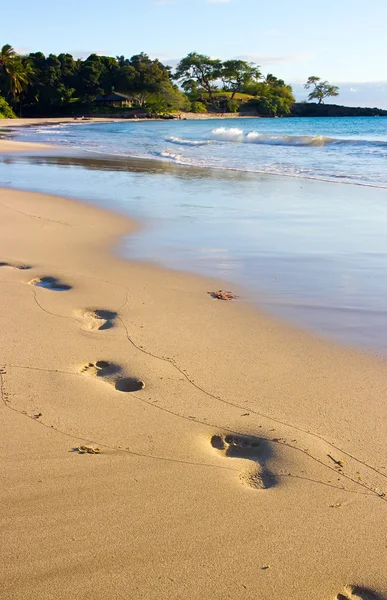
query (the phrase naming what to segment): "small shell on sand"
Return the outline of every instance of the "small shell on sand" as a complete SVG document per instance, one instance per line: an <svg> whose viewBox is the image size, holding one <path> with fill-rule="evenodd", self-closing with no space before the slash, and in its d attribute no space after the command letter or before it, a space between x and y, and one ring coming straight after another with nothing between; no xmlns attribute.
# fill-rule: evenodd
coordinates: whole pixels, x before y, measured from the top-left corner
<svg viewBox="0 0 387 600"><path fill-rule="evenodd" d="M76 451L80 454L87 454L85 453L92 454L98 454L100 453L100 449L96 447L86 445L82 445L78 447L77 446Z"/></svg>

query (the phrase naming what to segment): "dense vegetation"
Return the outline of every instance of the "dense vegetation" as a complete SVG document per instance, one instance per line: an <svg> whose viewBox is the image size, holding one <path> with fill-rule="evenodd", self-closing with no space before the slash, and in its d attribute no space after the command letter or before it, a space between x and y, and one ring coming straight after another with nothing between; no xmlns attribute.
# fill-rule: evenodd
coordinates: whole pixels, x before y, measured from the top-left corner
<svg viewBox="0 0 387 600"><path fill-rule="evenodd" d="M46 55L40 52L19 56L9 44L0 48L0 118L11 118L15 116L66 116L90 114L169 115L178 111L191 111L199 113L238 113L272 117L277 116L352 116L387 115L386 111L375 109L350 108L323 103L326 98L338 95L338 88L315 76L310 77L304 87L310 90L308 103L295 103L291 86L271 74L263 75L258 65L237 59L222 61L194 52L189 54L180 61L174 73L169 67L143 53L127 58L123 56L111 57L92 54L85 60L75 59L70 54ZM130 98L132 108L113 107L99 103L96 98L113 93L121 93Z"/></svg>
<svg viewBox="0 0 387 600"><path fill-rule="evenodd" d="M18 115L28 116L69 115L81 112L93 112L97 109L95 103L97 96L110 93L114 90L129 94L136 106L157 112L182 109L188 107L188 101L172 80L170 70L157 60L151 60L146 54L139 54L129 59L91 55L85 60L76 60L69 54L50 55L46 57L40 52L22 56L16 54L10 45L5 45L0 52L0 93L8 102Z"/></svg>
<svg viewBox="0 0 387 600"><path fill-rule="evenodd" d="M74 59L71 54L47 55L40 52L23 55L18 55L10 45L4 45L0 51L0 94L18 116L56 116L102 112L123 111L119 108L103 107L96 102L97 97L109 94L113 91L122 93L130 97L135 111L140 110L149 114L167 114L179 110L199 112L237 112L241 110L271 116L288 114L294 101L291 87L270 74L264 77L257 65L240 60L219 61L193 52L180 61L175 73L167 66L143 53L134 56L129 59L122 56L116 58L92 54L86 60ZM0 112L5 113L3 99ZM131 109L125 109L130 115Z"/></svg>
<svg viewBox="0 0 387 600"><path fill-rule="evenodd" d="M16 116L11 108L4 98L0 96L0 119L11 118L15 118L15 115Z"/></svg>
<svg viewBox="0 0 387 600"><path fill-rule="evenodd" d="M191 53L180 61L174 77L179 80L194 108L198 111L204 112L208 110L223 112L242 112L258 114L264 116L283 116L289 114L291 107L295 100L292 92L292 88L283 81L270 74L264 77L257 65L241 60L229 60L225 62L195 53Z"/></svg>

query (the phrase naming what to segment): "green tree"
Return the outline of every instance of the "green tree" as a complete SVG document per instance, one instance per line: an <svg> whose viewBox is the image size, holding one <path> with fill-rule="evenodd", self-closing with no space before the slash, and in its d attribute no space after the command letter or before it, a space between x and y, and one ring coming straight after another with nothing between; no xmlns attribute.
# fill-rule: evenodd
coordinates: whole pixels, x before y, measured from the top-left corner
<svg viewBox="0 0 387 600"><path fill-rule="evenodd" d="M11 108L5 99L1 95L0 97L0 119L11 118L15 118L16 116Z"/></svg>
<svg viewBox="0 0 387 600"><path fill-rule="evenodd" d="M233 113L237 113L239 111L240 107L240 106L239 102L231 98L227 98L226 102L226 106L227 112Z"/></svg>
<svg viewBox="0 0 387 600"><path fill-rule="evenodd" d="M290 113L291 108L295 101L295 100L291 86L283 84L282 80L278 80L276 84L272 79L270 85L265 81L257 84L255 91L255 98L246 103L248 107L253 107L256 112L263 116L285 116Z"/></svg>
<svg viewBox="0 0 387 600"><path fill-rule="evenodd" d="M7 98L15 111L17 111L19 117L22 117L22 107L24 98L35 74L31 63L23 57L23 58L13 61L10 67L6 83L7 94Z"/></svg>
<svg viewBox="0 0 387 600"><path fill-rule="evenodd" d="M60 53L57 58L60 63L61 75L61 80L63 84L67 87L76 87L79 74L80 65L81 61L75 61L71 54L65 53Z"/></svg>
<svg viewBox="0 0 387 600"><path fill-rule="evenodd" d="M55 55L51 54L46 58L42 52L29 54L29 59L37 76L33 86L28 91L26 98L26 103L33 102L34 98L41 106L48 107L58 105L58 95L60 95L60 88L62 81L62 74L61 63Z"/></svg>
<svg viewBox="0 0 387 600"><path fill-rule="evenodd" d="M175 78L181 81L183 86L189 82L196 81L198 85L202 87L207 92L211 102L214 106L214 92L217 88L215 82L220 78L222 70L222 64L220 60L216 59L212 59L208 56L192 52L180 61L176 69Z"/></svg>
<svg viewBox="0 0 387 600"><path fill-rule="evenodd" d="M186 94L190 95L192 100L193 100L199 97L200 91L200 87L197 81L193 79L188 79L184 81L183 81L181 85L181 86Z"/></svg>
<svg viewBox="0 0 387 600"><path fill-rule="evenodd" d="M259 80L261 77L261 73L258 66L242 60L230 60L223 62L221 68L221 78L224 84L224 91L232 91L231 100L234 99L235 94L241 92L246 87L252 83Z"/></svg>
<svg viewBox="0 0 387 600"><path fill-rule="evenodd" d="M79 74L79 94L87 104L93 102L98 95L104 94L104 90L101 85L101 76L105 69L105 67L99 56L95 54L91 54L86 60L82 62Z"/></svg>
<svg viewBox="0 0 387 600"><path fill-rule="evenodd" d="M9 66L16 57L17 56L15 51L11 45L7 44L5 44L0 50L0 69L2 73L6 73Z"/></svg>
<svg viewBox="0 0 387 600"><path fill-rule="evenodd" d="M146 102L146 108L153 114L162 114L169 113L181 110L189 110L191 105L187 97L180 91L176 85L174 85L169 81L168 81L161 84L158 91L156 93L150 94Z"/></svg>
<svg viewBox="0 0 387 600"><path fill-rule="evenodd" d="M27 87L33 74L33 70L29 62L24 63L20 60L14 60L9 66L7 74L7 78L8 96L11 97L14 102L17 102L21 94Z"/></svg>
<svg viewBox="0 0 387 600"><path fill-rule="evenodd" d="M160 93L169 82L171 77L169 68L165 66L157 59L153 60L147 55L143 53L133 56L130 60L130 65L134 71L130 74L133 77L131 85L132 94L136 99L140 107L144 107L150 95Z"/></svg>
<svg viewBox="0 0 387 600"><path fill-rule="evenodd" d="M322 104L325 98L330 97L339 96L339 87L332 85L326 81L322 81L320 77L313 76L309 77L307 82L303 87L307 89L313 88L308 97L309 101L317 100L318 104Z"/></svg>
<svg viewBox="0 0 387 600"><path fill-rule="evenodd" d="M191 111L195 113L206 113L207 111L206 105L202 102L196 101L198 102L193 102L191 106Z"/></svg>
<svg viewBox="0 0 387 600"><path fill-rule="evenodd" d="M29 58L30 57L20 57L20 59L14 62L12 68L12 87L11 92L13 99L13 104L18 110L19 117L22 117L22 109L23 103L28 93L29 87L33 84L36 74L33 66Z"/></svg>
<svg viewBox="0 0 387 600"><path fill-rule="evenodd" d="M18 101L21 94L27 87L33 75L33 69L31 64L26 58L19 56L9 44L5 44L0 51L0 89L7 98L9 98L12 103L16 104Z"/></svg>
<svg viewBox="0 0 387 600"><path fill-rule="evenodd" d="M272 74L270 72L266 77L264 81L266 85L268 85L271 87L281 87L285 86L285 84L284 80L280 79L279 79Z"/></svg>
<svg viewBox="0 0 387 600"><path fill-rule="evenodd" d="M116 60L119 67L121 68L129 65L130 63L129 59L125 58L124 54L120 56L116 56Z"/></svg>

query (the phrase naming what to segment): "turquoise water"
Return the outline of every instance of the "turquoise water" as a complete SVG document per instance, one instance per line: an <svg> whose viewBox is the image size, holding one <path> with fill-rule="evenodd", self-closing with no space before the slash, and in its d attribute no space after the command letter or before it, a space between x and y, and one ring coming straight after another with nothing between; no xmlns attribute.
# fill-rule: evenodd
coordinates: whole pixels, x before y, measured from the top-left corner
<svg viewBox="0 0 387 600"><path fill-rule="evenodd" d="M234 119L193 121L123 122L104 124L70 124L28 128L23 131L21 139L63 144L75 148L81 148L93 154L105 153L126 157L153 158L182 165L226 169L337 181L387 187L387 118L379 117L366 118L282 119Z"/></svg>
<svg viewBox="0 0 387 600"><path fill-rule="evenodd" d="M18 133L18 139L55 142L64 146L64 152L52 151L49 156L8 155L0 158L0 185L35 190L80 198L144 220L144 229L125 240L120 250L130 257L155 261L173 268L187 270L228 280L233 291L241 288L267 310L343 342L386 353L387 349L387 168L387 120L382 118L354 119L298 119L155 122L88 124L25 129Z"/></svg>

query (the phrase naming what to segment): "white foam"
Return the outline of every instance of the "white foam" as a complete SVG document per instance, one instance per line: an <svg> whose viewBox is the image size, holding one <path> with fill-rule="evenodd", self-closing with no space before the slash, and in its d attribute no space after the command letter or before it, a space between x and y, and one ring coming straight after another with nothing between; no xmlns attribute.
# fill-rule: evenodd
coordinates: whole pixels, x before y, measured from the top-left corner
<svg viewBox="0 0 387 600"><path fill-rule="evenodd" d="M223 127L212 130L212 135L217 139L222 141L239 142L243 142L244 138L244 133L242 129L236 128L230 128L228 129Z"/></svg>
<svg viewBox="0 0 387 600"><path fill-rule="evenodd" d="M206 140L202 141L198 140L189 140L173 136L169 136L171 137L166 137L165 140L172 143L180 145L193 146L198 146L207 145L211 143L211 140Z"/></svg>
<svg viewBox="0 0 387 600"><path fill-rule="evenodd" d="M174 162L180 164L187 164L187 161L184 156L180 154L174 153L168 150L165 150L160 153L160 157L166 158L173 161Z"/></svg>
<svg viewBox="0 0 387 600"><path fill-rule="evenodd" d="M288 146L322 146L327 143L332 143L336 140L322 136L303 136L281 135L262 134L256 131L249 132L245 134L242 129L234 128L219 128L213 130L212 133L216 140L240 143L261 144Z"/></svg>

